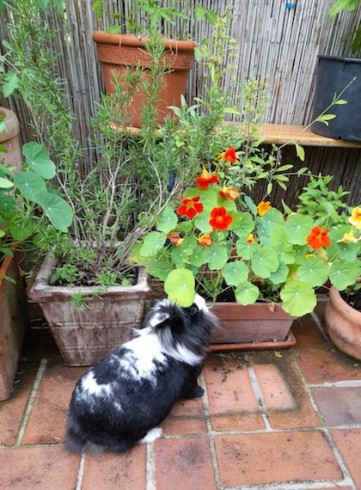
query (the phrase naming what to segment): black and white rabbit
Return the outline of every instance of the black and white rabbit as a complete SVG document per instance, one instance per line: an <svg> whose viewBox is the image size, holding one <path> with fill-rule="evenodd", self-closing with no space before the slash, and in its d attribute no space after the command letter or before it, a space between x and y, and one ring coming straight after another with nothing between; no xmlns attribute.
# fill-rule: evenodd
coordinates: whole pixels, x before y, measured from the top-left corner
<svg viewBox="0 0 361 490"><path fill-rule="evenodd" d="M183 308L171 303L166 299L158 301L146 316L142 328L137 331L137 337L119 347L94 366L80 378L73 392L70 404L65 441L67 449L74 452L106 450L116 452L124 452L136 444L152 441L161 436L161 429L157 427L168 414L176 401L180 398L196 398L202 396L203 390L197 383L197 378L201 372L204 358L207 352L211 329L217 325L216 317L209 311L203 298L196 294L195 303L190 308Z"/></svg>

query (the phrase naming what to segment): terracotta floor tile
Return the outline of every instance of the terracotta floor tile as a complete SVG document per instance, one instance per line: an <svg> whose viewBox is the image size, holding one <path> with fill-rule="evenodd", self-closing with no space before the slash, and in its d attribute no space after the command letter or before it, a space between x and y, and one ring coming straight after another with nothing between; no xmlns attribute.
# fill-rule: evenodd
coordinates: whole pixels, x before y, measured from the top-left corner
<svg viewBox="0 0 361 490"><path fill-rule="evenodd" d="M212 424L214 430L247 429L247 430L264 428L264 424L259 409L247 369L241 357L229 355L222 356L212 356L208 361L204 370L204 375L206 382L210 413Z"/></svg>
<svg viewBox="0 0 361 490"><path fill-rule="evenodd" d="M307 391L295 367L292 355L288 352L279 353L277 357L274 352L267 352L250 353L250 357L260 387L272 428L295 428L318 427L320 424L320 420L312 404Z"/></svg>
<svg viewBox="0 0 361 490"><path fill-rule="evenodd" d="M207 429L206 418L203 400L203 398L195 400L182 400L176 403L168 417L163 421L161 425L164 434L168 435L175 434L180 434L185 435L206 433Z"/></svg>
<svg viewBox="0 0 361 490"><path fill-rule="evenodd" d="M268 410L294 410L296 407L296 403L282 373L276 365L272 364L255 364L254 368L262 393L263 399Z"/></svg>
<svg viewBox="0 0 361 490"><path fill-rule="evenodd" d="M356 484L356 488L361 488L361 463L360 465L361 457L361 429L356 429L352 430L332 430L331 434L344 459L353 479Z"/></svg>
<svg viewBox="0 0 361 490"><path fill-rule="evenodd" d="M326 425L331 426L346 425L361 424L361 386L359 387L316 387L311 389L318 407L323 416Z"/></svg>
<svg viewBox="0 0 361 490"><path fill-rule="evenodd" d="M216 451L222 487L234 486L293 482L304 481L319 481L325 479L342 479L342 473L329 446L321 433L314 431L304 431L300 432L290 432L221 436L215 437Z"/></svg>
<svg viewBox="0 0 361 490"><path fill-rule="evenodd" d="M322 334L318 326L315 321L311 315L306 315L305 317L299 318L293 323L292 327L292 331L296 338L297 342L294 349L311 349L326 348L330 345L326 338Z"/></svg>
<svg viewBox="0 0 361 490"><path fill-rule="evenodd" d="M26 429L23 441L24 444L47 443L58 443L62 441L65 430L66 417L71 395L77 380L87 368L68 367L58 359L49 361L47 368L39 388L36 400L32 410L28 425Z"/></svg>
<svg viewBox="0 0 361 490"><path fill-rule="evenodd" d="M159 439L154 443L155 476L156 490L200 490L200 488L210 490L215 490L216 488L210 450L209 441L206 437L198 438L170 439Z"/></svg>
<svg viewBox="0 0 361 490"><path fill-rule="evenodd" d="M146 446L137 446L128 452L123 454L117 454L105 453L97 456L93 455L87 455L85 462L83 479L81 488L84 490L113 490L117 488L124 490L145 490L146 486Z"/></svg>
<svg viewBox="0 0 361 490"><path fill-rule="evenodd" d="M311 384L321 384L327 382L334 382L344 380L361 380L361 362L354 360L338 351L315 351L311 352L297 352L296 357L301 370L307 382Z"/></svg>
<svg viewBox="0 0 361 490"><path fill-rule="evenodd" d="M61 446L45 446L40 447L9 449L0 449L0 488L5 490L9 489L14 490L43 490L48 489L55 490L74 489L76 485L77 476L79 465L79 457L75 455L68 455Z"/></svg>
<svg viewBox="0 0 361 490"><path fill-rule="evenodd" d="M0 445L9 446L13 445L15 443L28 398L32 389L39 366L39 363L31 362L20 362L14 384L13 393L9 399L0 403Z"/></svg>

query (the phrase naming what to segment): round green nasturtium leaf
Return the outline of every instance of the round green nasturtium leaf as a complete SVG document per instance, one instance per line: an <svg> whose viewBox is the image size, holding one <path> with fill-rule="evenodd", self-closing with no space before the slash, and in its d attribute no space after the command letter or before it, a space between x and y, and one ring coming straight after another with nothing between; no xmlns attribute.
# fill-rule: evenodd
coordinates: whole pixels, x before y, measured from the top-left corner
<svg viewBox="0 0 361 490"><path fill-rule="evenodd" d="M48 193L44 179L36 173L30 170L25 172L19 173L14 174L14 182L16 186L24 197L28 199L33 202L38 202L38 194L44 194Z"/></svg>
<svg viewBox="0 0 361 490"><path fill-rule="evenodd" d="M221 271L227 285L230 286L236 286L240 283L246 281L248 276L249 270L245 263L241 261L237 260L232 260L234 261L229 262L225 265Z"/></svg>
<svg viewBox="0 0 361 490"><path fill-rule="evenodd" d="M289 274L289 270L288 266L284 263L280 263L279 267L278 268L275 272L271 273L269 277L269 281L276 285L281 284L285 282Z"/></svg>
<svg viewBox="0 0 361 490"><path fill-rule="evenodd" d="M299 280L308 284L309 286L314 287L321 286L327 281L329 272L329 267L327 263L317 257L313 256L305 259L299 267L297 271L297 276Z"/></svg>
<svg viewBox="0 0 361 490"><path fill-rule="evenodd" d="M257 300L259 296L260 292L258 287L248 281L243 282L239 283L236 289L235 293L236 301L240 304L245 306L254 304Z"/></svg>
<svg viewBox="0 0 361 490"><path fill-rule="evenodd" d="M52 224L55 228L61 231L66 231L68 227L72 224L73 216L73 212L71 207L66 201L56 194L52 193L46 191L38 194L37 197L37 201Z"/></svg>
<svg viewBox="0 0 361 490"><path fill-rule="evenodd" d="M30 142L23 145L23 153L25 157L27 162L32 170L39 175L45 179L52 179L56 174L55 170L55 166L54 162L50 159L49 154L45 147L35 142Z"/></svg>
<svg viewBox="0 0 361 490"><path fill-rule="evenodd" d="M288 241L292 244L298 245L302 245L306 244L307 240L306 240L313 226L313 221L311 217L294 213L289 216L286 222L285 227Z"/></svg>
<svg viewBox="0 0 361 490"><path fill-rule="evenodd" d="M271 273L275 272L279 266L279 261L277 253L272 247L262 246L256 246L252 250L251 263L252 269L255 275L265 278L269 277Z"/></svg>
<svg viewBox="0 0 361 490"><path fill-rule="evenodd" d="M164 289L168 296L170 301L175 303L183 307L188 307L192 305L194 301L195 295L195 279L191 271L187 269L182 268L178 269L174 269L169 273L164 285Z"/></svg>
<svg viewBox="0 0 361 490"><path fill-rule="evenodd" d="M156 255L163 247L166 241L166 235L161 232L153 231L146 235L141 246L139 250L140 255L146 257L151 257Z"/></svg>
<svg viewBox="0 0 361 490"><path fill-rule="evenodd" d="M313 288L307 284L301 281L293 280L294 281L289 281L281 291L280 295L282 302L282 309L294 317L299 317L312 312L317 304L317 300L315 292Z"/></svg>
<svg viewBox="0 0 361 490"><path fill-rule="evenodd" d="M228 250L226 246L219 245L214 243L206 249L204 256L208 262L208 266L210 270L218 270L222 269L228 260Z"/></svg>
<svg viewBox="0 0 361 490"><path fill-rule="evenodd" d="M351 262L340 259L336 259L332 264L330 268L329 278L331 282L338 290L342 291L352 284L354 284L361 273L361 267L358 262L353 261Z"/></svg>
<svg viewBox="0 0 361 490"><path fill-rule="evenodd" d="M178 220L178 218L176 214L171 207L167 206L160 215L157 220L156 226L157 230L165 233L169 233L171 231L176 227Z"/></svg>

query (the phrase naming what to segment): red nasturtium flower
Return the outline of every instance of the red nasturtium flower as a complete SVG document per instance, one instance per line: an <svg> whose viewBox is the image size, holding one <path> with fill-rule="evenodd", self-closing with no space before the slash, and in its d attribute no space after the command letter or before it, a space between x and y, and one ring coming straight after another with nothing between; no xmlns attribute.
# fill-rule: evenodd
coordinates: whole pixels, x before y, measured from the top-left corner
<svg viewBox="0 0 361 490"><path fill-rule="evenodd" d="M307 237L307 242L310 247L316 250L321 248L323 247L327 247L330 245L331 241L330 237L328 235L329 229L323 229L323 228L319 226L315 226Z"/></svg>
<svg viewBox="0 0 361 490"><path fill-rule="evenodd" d="M200 200L200 196L196 196L192 198L186 198L182 199L181 204L182 205L177 208L177 214L181 216L186 216L186 217L191 219L195 217L195 216L203 211L203 204L199 202Z"/></svg>
<svg viewBox="0 0 361 490"><path fill-rule="evenodd" d="M204 168L200 176L201 177L196 178L195 181L196 184L199 189L204 190L208 189L209 185L210 185L214 183L218 183L219 179L218 175L216 174L211 174Z"/></svg>
<svg viewBox="0 0 361 490"><path fill-rule="evenodd" d="M225 230L229 227L233 220L233 217L227 213L226 209L223 207L217 207L219 208L214 208L211 210L209 223L212 228L217 229L224 231Z"/></svg>
<svg viewBox="0 0 361 490"><path fill-rule="evenodd" d="M237 155L235 150L233 147L229 147L227 150L219 155L219 158L229 161L231 163L235 163L237 160Z"/></svg>
<svg viewBox="0 0 361 490"><path fill-rule="evenodd" d="M233 201L238 198L239 194L239 192L236 188L223 186L219 193L222 199L229 199Z"/></svg>
<svg viewBox="0 0 361 490"><path fill-rule="evenodd" d="M211 245L213 242L212 237L211 239L210 233L205 233L200 236L197 241L198 241L199 244L206 247Z"/></svg>
<svg viewBox="0 0 361 490"><path fill-rule="evenodd" d="M258 209L259 216L264 216L269 210L272 207L270 201L261 201L257 206L257 211Z"/></svg>

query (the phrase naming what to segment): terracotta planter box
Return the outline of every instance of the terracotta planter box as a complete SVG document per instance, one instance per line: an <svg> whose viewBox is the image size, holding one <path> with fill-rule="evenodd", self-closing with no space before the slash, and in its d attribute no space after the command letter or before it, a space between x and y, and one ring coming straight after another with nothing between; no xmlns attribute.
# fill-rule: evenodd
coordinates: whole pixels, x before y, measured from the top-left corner
<svg viewBox="0 0 361 490"><path fill-rule="evenodd" d="M143 267L139 269L137 285L129 287L112 286L99 296L93 297L94 288L84 287L50 286L49 281L56 264L55 260L47 256L29 293L30 297L39 303L63 358L70 366L82 366L94 364L117 346L132 338L132 329L139 327L143 317L145 306L145 301L149 291L147 276ZM79 293L89 300L84 308L75 308L71 302L74 293Z"/></svg>
<svg viewBox="0 0 361 490"><path fill-rule="evenodd" d="M222 350L256 348L260 349L288 347L295 344L295 339L290 330L294 318L284 312L280 306L276 304L272 309L268 303L258 303L248 306L243 306L236 303L216 303L211 306L213 313L220 319L220 327L213 332L211 337L212 351Z"/></svg>
<svg viewBox="0 0 361 490"><path fill-rule="evenodd" d="M130 35L110 34L102 32L94 32L93 39L97 45L97 53L98 59L102 66L105 88L108 94L113 93L113 72L125 76L127 68L138 65L143 68L143 80L147 79L147 69L150 65L151 59L145 48L144 42L140 38ZM189 72L193 66L195 43L191 41L185 41L167 40L164 60L169 70L164 76L157 103L158 116L157 121L160 125L167 115L175 115L169 106L181 107L181 95L185 95ZM129 125L135 127L141 127L141 110L145 100L143 93L138 92L135 96L132 106L131 118Z"/></svg>
<svg viewBox="0 0 361 490"><path fill-rule="evenodd" d="M5 258L0 268L0 401L7 399L11 394L13 383L17 368L26 329L26 297L24 279L18 274L18 263L21 258L21 254L16 252L13 257L5 257ZM16 283L11 282L6 279L1 279L4 276L12 278Z"/></svg>

